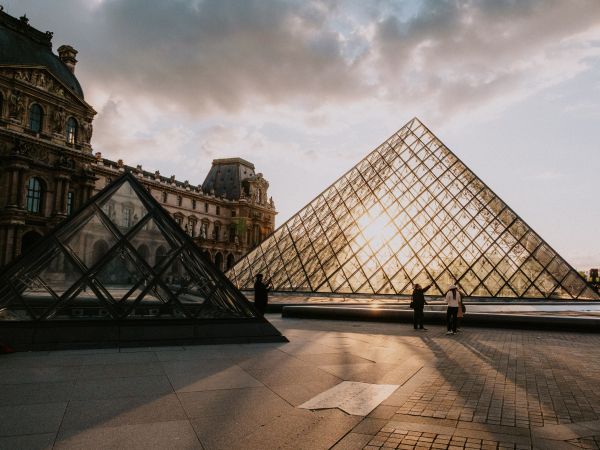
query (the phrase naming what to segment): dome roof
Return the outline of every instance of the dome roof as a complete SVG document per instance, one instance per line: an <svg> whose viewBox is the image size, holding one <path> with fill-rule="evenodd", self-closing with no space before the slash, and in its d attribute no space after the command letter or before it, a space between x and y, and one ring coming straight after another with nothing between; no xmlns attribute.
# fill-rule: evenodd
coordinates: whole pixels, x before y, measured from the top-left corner
<svg viewBox="0 0 600 450"><path fill-rule="evenodd" d="M227 159L219 159L213 160L212 166L202 186L203 192L209 192L214 189L215 195L224 197L231 200L236 200L240 198L243 180L255 175L253 164L241 158L229 158Z"/></svg>
<svg viewBox="0 0 600 450"><path fill-rule="evenodd" d="M12 17L0 10L0 66L10 65L44 67L76 94L79 98L84 99L83 91L77 79L67 66L52 51L52 34L48 32L42 33L27 24L27 19L23 18L19 20Z"/></svg>

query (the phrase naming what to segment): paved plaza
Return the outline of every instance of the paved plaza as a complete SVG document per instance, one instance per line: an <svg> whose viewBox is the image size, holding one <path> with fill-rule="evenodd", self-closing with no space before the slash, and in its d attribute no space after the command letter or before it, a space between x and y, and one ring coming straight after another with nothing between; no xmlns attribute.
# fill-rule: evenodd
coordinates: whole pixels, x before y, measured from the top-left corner
<svg viewBox="0 0 600 450"><path fill-rule="evenodd" d="M600 448L600 335L520 330L470 329L449 337L440 326L431 326L428 332L413 331L410 324L395 324L286 319L271 314L268 319L288 337L289 343L19 353L0 356L0 449L88 449L92 448L163 449L370 449L389 448L412 449L559 449ZM350 415L339 409L307 410L298 406L345 381L400 386L366 416Z"/></svg>

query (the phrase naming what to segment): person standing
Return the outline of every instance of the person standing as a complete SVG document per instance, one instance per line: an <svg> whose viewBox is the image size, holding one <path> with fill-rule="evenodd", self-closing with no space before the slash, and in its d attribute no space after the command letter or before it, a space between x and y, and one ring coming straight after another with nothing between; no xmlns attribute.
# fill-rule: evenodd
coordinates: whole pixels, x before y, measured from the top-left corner
<svg viewBox="0 0 600 450"><path fill-rule="evenodd" d="M263 282L263 273L258 273L255 278L254 289L255 300L254 304L261 317L263 317L266 311L268 303L268 293L271 288L271 282L270 280L266 283Z"/></svg>
<svg viewBox="0 0 600 450"><path fill-rule="evenodd" d="M461 295L458 289L455 285L451 285L445 297L448 306L447 309L447 335L452 335L456 333L457 320L458 310L462 300Z"/></svg>
<svg viewBox="0 0 600 450"><path fill-rule="evenodd" d="M423 324L424 318L424 305L428 303L425 301L424 293L431 287L433 282L424 288L422 288L420 284L415 284L412 296L411 306L414 310L413 317L413 324L415 330L419 329L427 331Z"/></svg>

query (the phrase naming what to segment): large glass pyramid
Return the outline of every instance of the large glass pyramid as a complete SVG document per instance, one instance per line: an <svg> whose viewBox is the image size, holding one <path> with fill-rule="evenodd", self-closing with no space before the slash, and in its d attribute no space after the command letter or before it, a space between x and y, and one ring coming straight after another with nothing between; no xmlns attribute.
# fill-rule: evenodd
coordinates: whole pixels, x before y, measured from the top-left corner
<svg viewBox="0 0 600 450"><path fill-rule="evenodd" d="M84 320L88 321L162 319L253 319L266 323L265 319L257 318L254 308L238 290L207 260L184 232L131 174L125 174L103 190L75 215L56 229L35 248L0 274L0 321L37 321Z"/></svg>
<svg viewBox="0 0 600 450"><path fill-rule="evenodd" d="M587 285L585 280L447 148L447 147L416 118L408 123L280 227L260 245L238 262L227 274L239 289L251 289L254 275L260 271L272 279L275 291L317 293L410 295L414 283L429 284L429 275L435 280L427 295L441 295L452 284L457 284L469 296L488 298L513 298L598 300L598 294Z"/></svg>

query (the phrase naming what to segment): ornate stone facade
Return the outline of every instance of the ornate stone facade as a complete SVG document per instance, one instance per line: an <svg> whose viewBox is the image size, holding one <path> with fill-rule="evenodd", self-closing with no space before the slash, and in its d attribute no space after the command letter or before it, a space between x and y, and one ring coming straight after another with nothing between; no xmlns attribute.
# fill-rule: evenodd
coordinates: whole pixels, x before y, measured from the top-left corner
<svg viewBox="0 0 600 450"><path fill-rule="evenodd" d="M52 33L39 31L30 26L26 17L16 19L0 9L0 102L0 267L14 260L23 250L32 245L111 180L128 170L137 175L146 187L219 267L224 270L230 266L274 229L275 206L267 197L268 184L261 174L255 174L253 164L240 159L214 161L211 173L223 166L239 168L239 174L226 191L210 189L197 185L162 176L157 172L145 172L140 166L132 167L102 158L100 154L93 154L90 142L93 131L92 122L96 112L84 99L83 92L74 74L77 51L68 45L59 47L57 56L52 51Z"/></svg>
<svg viewBox="0 0 600 450"><path fill-rule="evenodd" d="M186 180L182 182L172 176L168 177L161 175L159 171L151 172L143 170L141 166L127 166L120 160L116 162L102 158L101 153L96 153L95 161L91 167L97 177L96 190L99 190L126 171L134 173L158 202L173 216L175 220L214 263L222 270L226 270L274 230L275 205L272 199L267 200L268 183L261 174L254 174L254 165L240 158L213 161L213 168L222 166L225 161L228 167L235 166L246 171L246 176L238 182L241 195L230 195L225 191L206 189L207 181L200 185L192 185Z"/></svg>

